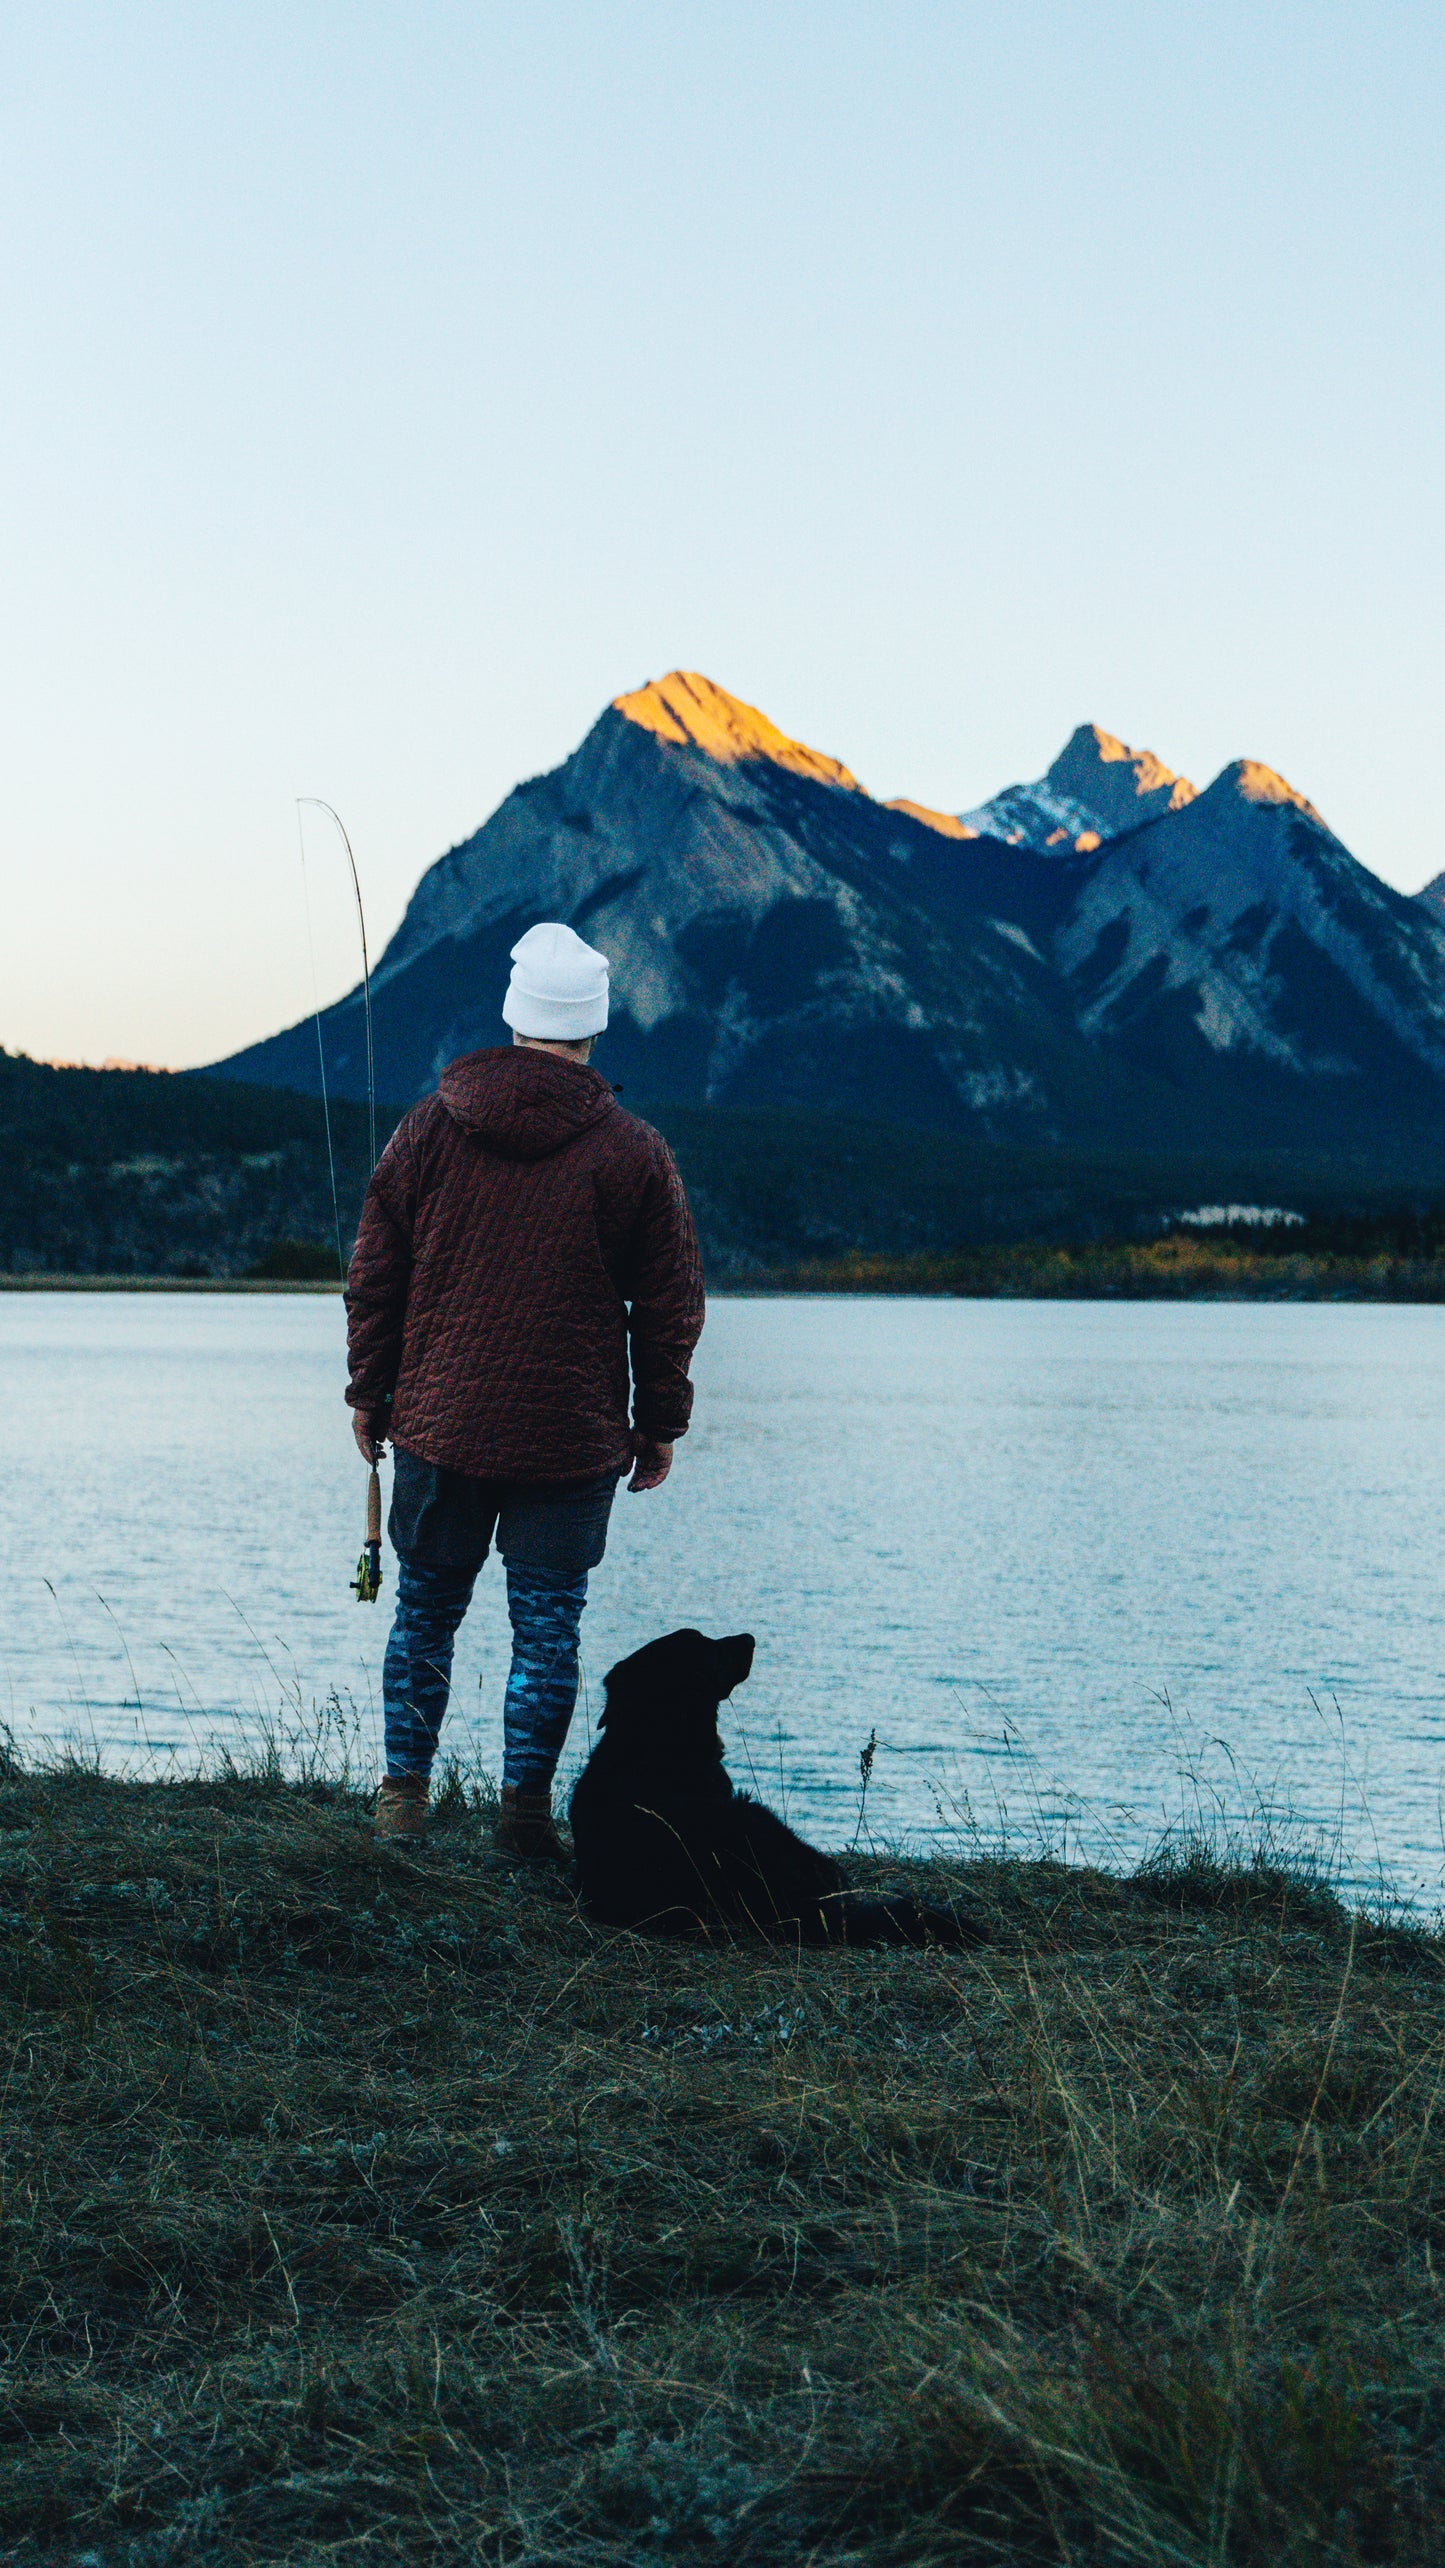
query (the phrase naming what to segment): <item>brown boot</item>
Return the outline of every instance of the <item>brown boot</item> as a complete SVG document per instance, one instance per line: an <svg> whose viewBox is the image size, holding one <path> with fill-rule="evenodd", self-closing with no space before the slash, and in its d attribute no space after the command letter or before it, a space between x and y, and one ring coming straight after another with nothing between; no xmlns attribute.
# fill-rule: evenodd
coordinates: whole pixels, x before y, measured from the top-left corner
<svg viewBox="0 0 1445 2568"><path fill-rule="evenodd" d="M498 1851L525 1859L563 1865L569 1860L552 1818L550 1790L528 1793L503 1784L496 1838Z"/></svg>
<svg viewBox="0 0 1445 2568"><path fill-rule="evenodd" d="M406 1775L398 1776L386 1775L381 1782L374 1811L374 1834L380 1840L420 1841L424 1836L430 1784L425 1776Z"/></svg>

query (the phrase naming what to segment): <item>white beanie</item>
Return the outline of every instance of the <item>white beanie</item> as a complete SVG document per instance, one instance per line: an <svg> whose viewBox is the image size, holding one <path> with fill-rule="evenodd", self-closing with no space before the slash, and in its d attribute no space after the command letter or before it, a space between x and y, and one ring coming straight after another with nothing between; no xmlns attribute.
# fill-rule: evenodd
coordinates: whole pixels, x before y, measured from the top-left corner
<svg viewBox="0 0 1445 2568"><path fill-rule="evenodd" d="M502 1011L504 1022L521 1036L554 1041L577 1041L604 1031L608 1020L608 961L565 924L548 922L533 925L511 950L513 967Z"/></svg>

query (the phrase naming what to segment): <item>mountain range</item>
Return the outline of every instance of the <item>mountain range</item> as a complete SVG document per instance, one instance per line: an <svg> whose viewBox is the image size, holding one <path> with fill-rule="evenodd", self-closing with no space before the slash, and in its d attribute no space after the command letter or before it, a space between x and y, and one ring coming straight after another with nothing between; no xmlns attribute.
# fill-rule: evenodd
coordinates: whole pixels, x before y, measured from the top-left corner
<svg viewBox="0 0 1445 2568"><path fill-rule="evenodd" d="M1445 1159L1445 876L1412 898L1387 887L1347 851L1304 795L1257 761L1237 760L1201 792L1155 757L1082 725L1043 777L959 815L872 797L840 761L803 745L704 677L681 671L615 699L564 763L515 787L485 825L427 869L372 976L378 1093L400 1105L428 1091L447 1059L506 1036L499 1012L512 943L539 916L566 919L610 957L613 1014L599 1062L636 1106L851 1117L968 1137L998 1147L1303 1151L1357 1166ZM316 1033L309 1019L214 1066L222 1076L316 1092ZM323 1014L328 1075L335 1094L364 1095L364 1023L359 989Z"/></svg>

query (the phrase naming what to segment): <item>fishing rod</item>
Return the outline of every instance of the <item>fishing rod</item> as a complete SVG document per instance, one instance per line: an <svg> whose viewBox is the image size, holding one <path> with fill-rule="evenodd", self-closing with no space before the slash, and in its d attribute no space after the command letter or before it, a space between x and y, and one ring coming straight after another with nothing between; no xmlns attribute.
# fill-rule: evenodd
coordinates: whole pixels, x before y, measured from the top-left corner
<svg viewBox="0 0 1445 2568"><path fill-rule="evenodd" d="M362 954L370 1157L369 1174L374 1172L378 1155L373 1029L368 942L358 869L347 831L334 807L320 797L296 796L297 817L324 1123L340 1279L345 1287L346 1265L342 1247L338 1189L326 1073L323 1034L305 859L303 805L321 809L333 821L346 853L355 901ZM383 1582L381 1563L381 1490L379 1472L374 1453L368 1479L366 1535L351 1588L359 1602L375 1602Z"/></svg>

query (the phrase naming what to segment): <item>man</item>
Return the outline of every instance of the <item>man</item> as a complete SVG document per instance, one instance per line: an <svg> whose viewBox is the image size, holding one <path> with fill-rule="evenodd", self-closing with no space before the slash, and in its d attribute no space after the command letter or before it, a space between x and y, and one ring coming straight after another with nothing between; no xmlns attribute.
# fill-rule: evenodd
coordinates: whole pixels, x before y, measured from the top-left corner
<svg viewBox="0 0 1445 2568"><path fill-rule="evenodd" d="M563 1853L551 1815L551 1782L576 1702L580 1622L589 1572L602 1558L616 1484L630 1466L633 1492L660 1487L691 1414L689 1363L705 1315L697 1241L678 1170L662 1137L626 1112L587 1060L608 1015L608 962L565 925L543 922L520 938L503 1010L513 1047L484 1049L450 1064L433 1095L405 1116L379 1162L366 1196L348 1277L349 1401L357 1443L368 1462L392 1439L396 1471L388 1531L398 1557L397 1604L383 1668L386 1768L375 1816L379 1835L420 1837L450 1680L454 1638L494 1535L505 1566L513 1649L505 1699L500 1844L511 1853L557 1861Z"/></svg>

